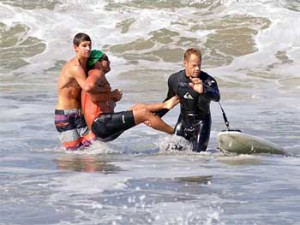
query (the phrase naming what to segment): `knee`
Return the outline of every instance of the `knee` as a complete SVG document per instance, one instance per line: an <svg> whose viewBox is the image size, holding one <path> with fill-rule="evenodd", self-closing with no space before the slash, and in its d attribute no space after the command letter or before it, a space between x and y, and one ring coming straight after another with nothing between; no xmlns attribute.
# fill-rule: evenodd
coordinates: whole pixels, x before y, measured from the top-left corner
<svg viewBox="0 0 300 225"><path fill-rule="evenodd" d="M135 116L138 120L142 121L142 122L149 119L151 115L154 115L151 112L144 108L142 108L138 110L134 110Z"/></svg>
<svg viewBox="0 0 300 225"><path fill-rule="evenodd" d="M137 104L131 107L130 109L133 110L142 110L146 108L145 105L145 104L140 103L138 104Z"/></svg>

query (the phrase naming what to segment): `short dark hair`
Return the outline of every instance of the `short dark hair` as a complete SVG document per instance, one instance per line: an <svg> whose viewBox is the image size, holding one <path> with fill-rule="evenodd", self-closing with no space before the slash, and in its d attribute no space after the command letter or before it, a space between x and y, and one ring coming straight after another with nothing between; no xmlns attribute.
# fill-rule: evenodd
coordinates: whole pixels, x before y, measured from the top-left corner
<svg viewBox="0 0 300 225"><path fill-rule="evenodd" d="M186 50L184 54L184 60L188 60L192 54L197 55L202 61L202 55L200 50L196 48L190 48Z"/></svg>
<svg viewBox="0 0 300 225"><path fill-rule="evenodd" d="M79 46L80 43L86 41L90 41L91 43L91 40L89 36L87 34L83 33L77 33L74 37L73 41L73 45L78 46Z"/></svg>

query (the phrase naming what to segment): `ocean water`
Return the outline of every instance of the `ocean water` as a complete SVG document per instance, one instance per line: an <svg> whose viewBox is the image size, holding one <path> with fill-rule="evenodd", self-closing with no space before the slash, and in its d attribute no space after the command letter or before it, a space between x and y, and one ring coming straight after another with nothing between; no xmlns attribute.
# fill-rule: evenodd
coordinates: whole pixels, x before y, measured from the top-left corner
<svg viewBox="0 0 300 225"><path fill-rule="evenodd" d="M104 224L109 225L143 224L170 225L204 224L209 225L293 225L300 224L300 129L300 48L300 0L294 0L125 0L0 0L0 104L1 108L0 147L0 225L30 224L65 225L71 224L80 225ZM117 105L117 110L124 110L138 102L161 102L167 93L167 80L169 75L183 68L182 57L184 50L190 47L199 47L203 52L203 70L217 78L222 97L221 102L232 128L240 129L246 133L266 139L282 146L290 156L270 155L224 155L217 150L216 135L225 128L220 107L215 103L211 104L213 122L208 152L202 153L193 153L187 144L184 151L165 151L166 145L185 141L177 137L170 136L140 125L126 132L116 140L107 144L98 142L85 151L67 152L61 148L53 120L56 101L56 81L63 64L73 57L72 38L78 32L88 33L92 39L94 48L104 49L111 59L112 70L107 76L113 88L121 88L124 93L123 100ZM178 106L163 117L167 122L174 125L179 111Z"/></svg>

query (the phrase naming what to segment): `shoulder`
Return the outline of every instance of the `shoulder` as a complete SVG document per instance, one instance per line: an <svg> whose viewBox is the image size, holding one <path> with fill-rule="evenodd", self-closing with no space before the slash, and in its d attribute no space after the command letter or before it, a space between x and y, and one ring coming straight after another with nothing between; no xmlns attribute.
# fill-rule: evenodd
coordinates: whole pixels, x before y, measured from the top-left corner
<svg viewBox="0 0 300 225"><path fill-rule="evenodd" d="M78 76L82 76L86 77L86 73L84 69L81 65L75 65L73 66L72 66L70 70L72 74L74 77Z"/></svg>
<svg viewBox="0 0 300 225"><path fill-rule="evenodd" d="M104 79L105 77L105 75L103 71L98 69L90 69L88 72L88 77L94 77L98 79Z"/></svg>
<svg viewBox="0 0 300 225"><path fill-rule="evenodd" d="M178 79L178 77L180 77L183 73L184 75L184 70L181 70L177 72L172 74L169 76L169 80Z"/></svg>
<svg viewBox="0 0 300 225"><path fill-rule="evenodd" d="M215 80L212 76L207 73L203 71L201 71L200 78L203 80L208 80L206 79Z"/></svg>
<svg viewBox="0 0 300 225"><path fill-rule="evenodd" d="M65 63L64 69L65 73L67 73L70 77L74 78L80 76L86 76L85 70L84 69L78 62L74 57L73 59L71 59L66 65Z"/></svg>
<svg viewBox="0 0 300 225"><path fill-rule="evenodd" d="M95 87L98 86L96 87L102 86L107 83L108 83L106 79L105 74L102 70L96 69L92 69L88 71L88 74L86 82L90 85Z"/></svg>

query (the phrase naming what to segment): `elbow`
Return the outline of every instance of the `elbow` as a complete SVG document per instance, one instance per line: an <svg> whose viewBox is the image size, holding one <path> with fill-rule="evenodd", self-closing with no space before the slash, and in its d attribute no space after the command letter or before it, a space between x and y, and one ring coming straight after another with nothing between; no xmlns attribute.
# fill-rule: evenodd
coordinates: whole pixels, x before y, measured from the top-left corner
<svg viewBox="0 0 300 225"><path fill-rule="evenodd" d="M217 94L213 100L216 102L219 102L221 97L220 97L219 93L218 96Z"/></svg>
<svg viewBox="0 0 300 225"><path fill-rule="evenodd" d="M211 93L211 97L212 101L219 102L220 100L220 94L219 90L216 90Z"/></svg>
<svg viewBox="0 0 300 225"><path fill-rule="evenodd" d="M91 93L95 87L95 85L88 84L84 86L82 90L88 93Z"/></svg>
<svg viewBox="0 0 300 225"><path fill-rule="evenodd" d="M207 99L208 98L210 101L214 101L216 102L220 101L220 96L219 92L204 92L204 97L205 95Z"/></svg>
<svg viewBox="0 0 300 225"><path fill-rule="evenodd" d="M218 102L220 101L220 95L217 95L212 98L213 101Z"/></svg>

